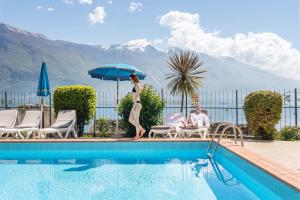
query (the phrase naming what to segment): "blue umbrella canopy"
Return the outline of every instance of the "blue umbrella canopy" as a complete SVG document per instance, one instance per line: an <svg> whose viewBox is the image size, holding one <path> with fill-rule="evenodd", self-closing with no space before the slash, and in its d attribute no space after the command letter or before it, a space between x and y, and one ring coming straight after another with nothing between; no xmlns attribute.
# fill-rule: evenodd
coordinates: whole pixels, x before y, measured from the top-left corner
<svg viewBox="0 0 300 200"><path fill-rule="evenodd" d="M92 78L97 78L103 80L123 81L127 81L130 80L130 74L135 73L141 80L145 79L146 76L147 75L135 67L130 65L124 64L118 63L120 64L106 64L102 66L88 71L88 74L91 75Z"/></svg>
<svg viewBox="0 0 300 200"><path fill-rule="evenodd" d="M43 62L41 68L40 74L38 87L37 92L37 96L42 96L42 97L50 95L50 87L48 78L47 67L45 63L46 62Z"/></svg>
<svg viewBox="0 0 300 200"><path fill-rule="evenodd" d="M147 75L135 67L130 65L124 64L118 63L120 64L106 64L102 66L88 71L88 74L93 78L97 78L103 80L109 80L116 81L117 83L117 108L118 110L119 98L119 81L128 81L130 80L130 76L133 72L134 73L138 76L138 78L142 80L145 79L146 76ZM116 127L116 133L118 133L118 118L117 116Z"/></svg>

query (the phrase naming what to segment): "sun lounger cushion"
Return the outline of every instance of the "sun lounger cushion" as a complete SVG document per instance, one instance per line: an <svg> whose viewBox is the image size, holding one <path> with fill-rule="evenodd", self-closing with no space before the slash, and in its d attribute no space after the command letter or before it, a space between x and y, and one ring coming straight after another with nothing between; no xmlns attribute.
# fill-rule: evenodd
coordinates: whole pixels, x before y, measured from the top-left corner
<svg viewBox="0 0 300 200"><path fill-rule="evenodd" d="M15 127L18 128L26 128L39 127L41 120L42 114L41 116L41 111L26 111L25 115L21 123L17 126Z"/></svg>
<svg viewBox="0 0 300 200"><path fill-rule="evenodd" d="M1 112L0 117L0 128L5 128L9 126L13 126L12 122L13 122L17 114L17 111L15 110L2 110L4 111L0 111Z"/></svg>
<svg viewBox="0 0 300 200"><path fill-rule="evenodd" d="M192 130L196 130L200 128L196 127L183 127L185 128L181 128L183 129Z"/></svg>
<svg viewBox="0 0 300 200"><path fill-rule="evenodd" d="M53 128L67 128L72 124L73 120L58 120L60 121L56 121L54 124L49 127Z"/></svg>
<svg viewBox="0 0 300 200"><path fill-rule="evenodd" d="M22 128L20 129L25 128L32 128L31 124L24 124L20 125L14 127L16 128Z"/></svg>
<svg viewBox="0 0 300 200"><path fill-rule="evenodd" d="M159 125L157 126L153 126L152 129L174 129L174 127L172 126L163 125Z"/></svg>
<svg viewBox="0 0 300 200"><path fill-rule="evenodd" d="M54 128L68 128L74 121L75 119L76 121L76 114L75 110L63 110L58 113L57 119L54 124L49 127Z"/></svg>

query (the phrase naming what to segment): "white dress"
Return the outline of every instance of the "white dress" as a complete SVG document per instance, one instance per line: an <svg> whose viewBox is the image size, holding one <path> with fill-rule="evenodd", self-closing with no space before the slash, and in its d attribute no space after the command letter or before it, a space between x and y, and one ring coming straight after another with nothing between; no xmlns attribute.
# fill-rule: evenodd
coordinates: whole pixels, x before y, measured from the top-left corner
<svg viewBox="0 0 300 200"><path fill-rule="evenodd" d="M142 89L142 87L140 83L136 83L133 90L133 101L134 103L130 113L129 120L130 123L136 127L136 132L139 132L142 128L139 121L140 112L142 108L142 106L140 100L140 93Z"/></svg>

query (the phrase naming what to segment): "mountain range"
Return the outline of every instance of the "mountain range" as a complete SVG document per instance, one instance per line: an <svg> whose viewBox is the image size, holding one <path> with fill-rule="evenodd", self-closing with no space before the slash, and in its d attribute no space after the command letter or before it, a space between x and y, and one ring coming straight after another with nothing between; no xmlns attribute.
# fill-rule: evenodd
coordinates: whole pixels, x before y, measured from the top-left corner
<svg viewBox="0 0 300 200"><path fill-rule="evenodd" d="M144 83L150 84L157 88L166 88L167 84L165 77L169 70L167 64L168 57L180 49L177 48L171 48L167 51L160 50L150 45L143 47L133 45L129 46L123 44L106 46L100 45L92 45L80 44L64 41L48 39L46 36L19 29L0 22L0 90L17 91L36 91L41 63L45 61L48 67L49 79L52 88L61 85L69 85L74 84L91 85L100 91L107 91L115 88L114 82L104 81L90 78L87 71L107 63L124 63L136 66L148 75ZM276 89L281 88L293 88L300 85L300 81L281 77L247 64L238 61L231 57L215 57L200 53L199 56L206 71L203 87L207 89L237 89L270 88ZM126 90L129 86L129 83L122 83L121 88Z"/></svg>

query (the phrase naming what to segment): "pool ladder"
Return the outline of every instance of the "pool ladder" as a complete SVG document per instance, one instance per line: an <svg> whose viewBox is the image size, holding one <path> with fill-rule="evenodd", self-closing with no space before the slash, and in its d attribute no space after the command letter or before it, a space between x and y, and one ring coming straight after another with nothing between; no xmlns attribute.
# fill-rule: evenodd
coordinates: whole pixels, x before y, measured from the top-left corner
<svg viewBox="0 0 300 200"><path fill-rule="evenodd" d="M211 140L207 148L207 154L209 158L213 158L214 156L214 154L217 149L224 134L227 130L231 128L232 129L234 134L234 140L236 145L237 143L237 133L239 133L241 141L241 146L243 147L244 145L243 134L241 129L236 125L230 122L222 122L222 123L218 125L213 134L211 137ZM223 129L221 133L220 133L217 141L215 141L215 137L216 137L218 132L223 126ZM212 144L215 143L215 145Z"/></svg>
<svg viewBox="0 0 300 200"><path fill-rule="evenodd" d="M209 159L209 161L215 174L216 174L217 179L221 181L224 184L228 186L235 186L239 184L235 178L234 176L233 176L229 178L225 178L225 176L224 176L222 171L219 167L219 164L213 159Z"/></svg>

